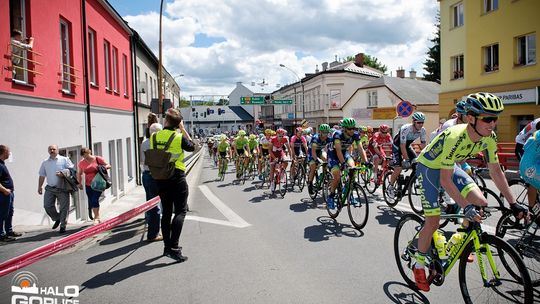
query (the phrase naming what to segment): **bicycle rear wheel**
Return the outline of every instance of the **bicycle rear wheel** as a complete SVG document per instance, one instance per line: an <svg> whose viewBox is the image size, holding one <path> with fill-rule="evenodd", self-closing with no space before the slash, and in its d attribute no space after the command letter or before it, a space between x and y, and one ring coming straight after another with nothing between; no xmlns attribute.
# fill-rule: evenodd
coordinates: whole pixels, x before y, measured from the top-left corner
<svg viewBox="0 0 540 304"><path fill-rule="evenodd" d="M367 223L368 219L369 211L369 206L366 193L362 187L357 183L353 183L353 186L347 199L348 201L348 205L347 207L350 220L353 225L356 229L360 229L364 228Z"/></svg>
<svg viewBox="0 0 540 304"><path fill-rule="evenodd" d="M403 216L399 221L396 228L394 236L394 254L398 269L405 282L414 290L418 290L414 280L413 269L415 262L415 256L417 252L418 240L419 235L418 234L424 223L424 220L416 214L409 213Z"/></svg>
<svg viewBox="0 0 540 304"><path fill-rule="evenodd" d="M318 179L322 178L319 174L317 170L316 169L315 174L313 180L311 184L312 192L309 193L310 198L313 200L315 200L319 191L319 186L322 186L323 182L321 182L323 181Z"/></svg>
<svg viewBox="0 0 540 304"><path fill-rule="evenodd" d="M476 253L475 258L477 265L467 262L469 255L474 252L473 242L469 244L462 253L459 264L459 279L460 287L463 298L466 303L533 303L533 290L529 274L521 258L516 250L510 245L499 237L487 234L482 234L480 241L481 248L480 254ZM480 265L482 260L486 271L487 281L483 280L478 265ZM494 266L498 275L497 279L495 274L492 266ZM489 256L493 257L491 262Z"/></svg>

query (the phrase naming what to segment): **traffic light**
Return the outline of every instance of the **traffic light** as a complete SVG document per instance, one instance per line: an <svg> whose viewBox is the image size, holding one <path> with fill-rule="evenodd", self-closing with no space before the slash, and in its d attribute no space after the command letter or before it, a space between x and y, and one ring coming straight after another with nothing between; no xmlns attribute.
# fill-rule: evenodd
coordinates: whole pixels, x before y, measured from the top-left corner
<svg viewBox="0 0 540 304"><path fill-rule="evenodd" d="M218 108L218 115L221 115L221 108Z"/></svg>
<svg viewBox="0 0 540 304"><path fill-rule="evenodd" d="M206 114L209 115L210 115L210 108L207 108ZM205 115L205 117L206 117L206 116Z"/></svg>

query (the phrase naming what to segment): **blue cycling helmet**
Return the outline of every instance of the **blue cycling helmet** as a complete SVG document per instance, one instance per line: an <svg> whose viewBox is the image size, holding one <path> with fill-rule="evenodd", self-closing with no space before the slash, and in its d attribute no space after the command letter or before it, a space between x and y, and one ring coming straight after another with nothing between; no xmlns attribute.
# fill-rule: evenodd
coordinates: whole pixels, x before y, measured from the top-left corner
<svg viewBox="0 0 540 304"><path fill-rule="evenodd" d="M421 122L425 121L425 115L421 112L415 112L412 116L413 121L421 121Z"/></svg>
<svg viewBox="0 0 540 304"><path fill-rule="evenodd" d="M459 101L456 105L456 112L459 114L466 114L467 112L466 106L466 102L462 100L463 101Z"/></svg>

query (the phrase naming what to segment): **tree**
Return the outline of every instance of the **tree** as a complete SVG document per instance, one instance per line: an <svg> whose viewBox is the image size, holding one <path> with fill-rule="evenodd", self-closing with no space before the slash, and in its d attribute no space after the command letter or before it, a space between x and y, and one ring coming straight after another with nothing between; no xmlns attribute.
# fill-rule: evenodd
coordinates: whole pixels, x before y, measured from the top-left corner
<svg viewBox="0 0 540 304"><path fill-rule="evenodd" d="M184 97L181 96L180 98L179 105L180 108L186 107L190 107L190 101Z"/></svg>
<svg viewBox="0 0 540 304"><path fill-rule="evenodd" d="M424 63L424 69L428 72L424 76L424 80L432 81L440 83L441 75L440 69L441 65L440 60L440 12L437 15L437 24L436 22L437 31L434 38L430 39L433 44L433 46L429 48L427 53L428 57Z"/></svg>
<svg viewBox="0 0 540 304"><path fill-rule="evenodd" d="M387 66L378 61L376 57L368 55L369 54L364 54L364 64L368 66L376 69L379 70L384 73L388 70ZM349 56L344 59L347 61L353 61L355 60L355 56Z"/></svg>

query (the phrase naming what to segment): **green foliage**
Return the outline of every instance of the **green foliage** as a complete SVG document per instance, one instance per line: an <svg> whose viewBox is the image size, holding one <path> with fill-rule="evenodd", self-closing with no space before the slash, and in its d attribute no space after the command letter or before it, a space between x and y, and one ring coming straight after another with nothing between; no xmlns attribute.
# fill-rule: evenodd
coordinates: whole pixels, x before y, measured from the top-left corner
<svg viewBox="0 0 540 304"><path fill-rule="evenodd" d="M441 65L440 60L440 12L437 15L437 24L436 22L437 31L434 38L430 39L433 44L433 46L429 48L427 53L428 57L424 63L424 69L428 72L424 76L424 80L432 81L440 83L441 74L440 69Z"/></svg>
<svg viewBox="0 0 540 304"><path fill-rule="evenodd" d="M378 58L375 57L367 54L364 54L364 64L368 66L379 70L384 73L388 70L387 66L378 61ZM355 60L355 56L347 56L344 61L353 61Z"/></svg>

